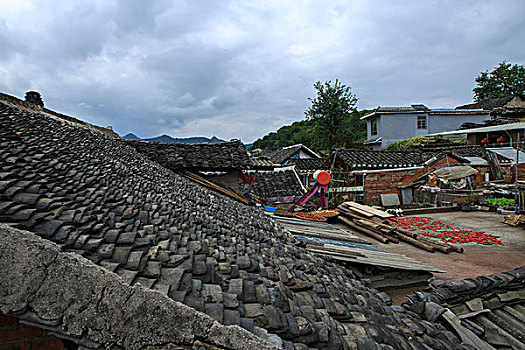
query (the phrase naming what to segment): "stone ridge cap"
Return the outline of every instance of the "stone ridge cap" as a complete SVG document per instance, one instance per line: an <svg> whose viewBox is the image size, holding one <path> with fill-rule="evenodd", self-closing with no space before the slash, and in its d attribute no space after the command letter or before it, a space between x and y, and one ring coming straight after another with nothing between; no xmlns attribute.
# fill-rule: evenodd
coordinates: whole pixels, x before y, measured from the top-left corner
<svg viewBox="0 0 525 350"><path fill-rule="evenodd" d="M129 286L116 274L76 254L63 252L59 246L30 232L16 229L0 222L0 270L3 276L0 280L0 313L18 317L22 322L52 331L58 335L92 349L122 347L128 349L157 348L175 345L184 347L206 345L221 349L276 349L273 346L238 326L224 326L207 315L167 297L160 292L147 289L139 285Z"/></svg>
<svg viewBox="0 0 525 350"><path fill-rule="evenodd" d="M68 123L72 125L83 127L87 128L91 130L95 130L113 138L120 138L120 136L108 128L91 124L71 116L56 112L47 108L39 106L27 101L22 100L16 97L6 94L0 92L0 105L3 104L8 107L14 108L37 114L40 114L53 119Z"/></svg>
<svg viewBox="0 0 525 350"><path fill-rule="evenodd" d="M237 146L241 145L245 146L238 140L225 141L210 143L206 142L192 143L185 143L181 142L167 143L155 141L143 140L133 140L121 139L127 143L142 143L157 144L169 146L184 146L188 147L197 146L203 146L218 147L228 145L237 145Z"/></svg>

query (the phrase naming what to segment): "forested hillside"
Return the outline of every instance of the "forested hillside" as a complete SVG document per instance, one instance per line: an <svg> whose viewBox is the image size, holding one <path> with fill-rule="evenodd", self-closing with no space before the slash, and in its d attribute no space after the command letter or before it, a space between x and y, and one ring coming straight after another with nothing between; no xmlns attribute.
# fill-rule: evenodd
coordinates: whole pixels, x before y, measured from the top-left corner
<svg viewBox="0 0 525 350"><path fill-rule="evenodd" d="M272 132L255 141L252 148L255 149L259 148L272 150L300 143L314 150L319 151L328 150L326 143L327 135L319 130L323 130L318 124L324 122L321 120L302 120L304 121L295 122L291 125L284 126L277 130L277 132ZM361 147L361 142L366 139L366 121L360 121L361 117L371 112L370 110L363 110L354 112L348 115L344 122L344 127L332 131L343 135L344 143L341 148L356 148Z"/></svg>

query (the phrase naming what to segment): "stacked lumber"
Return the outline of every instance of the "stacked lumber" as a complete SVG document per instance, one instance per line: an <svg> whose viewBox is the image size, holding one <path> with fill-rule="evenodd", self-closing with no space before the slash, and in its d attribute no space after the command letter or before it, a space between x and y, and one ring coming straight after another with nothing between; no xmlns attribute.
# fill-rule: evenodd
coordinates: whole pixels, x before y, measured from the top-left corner
<svg viewBox="0 0 525 350"><path fill-rule="evenodd" d="M453 245L436 241L424 236L403 229L390 224L388 219L393 218L393 215L377 209L350 201L342 204L337 208L341 214L337 219L357 232L364 234L385 244L392 243L396 244L402 241L430 252L438 251L447 254L451 252L463 252L463 248L457 247Z"/></svg>
<svg viewBox="0 0 525 350"><path fill-rule="evenodd" d="M370 245L371 242L354 235L350 232L341 228L329 225L328 224L319 222L302 220L299 219L275 216L274 218L286 229L294 235L300 235L310 237L346 242L356 243Z"/></svg>

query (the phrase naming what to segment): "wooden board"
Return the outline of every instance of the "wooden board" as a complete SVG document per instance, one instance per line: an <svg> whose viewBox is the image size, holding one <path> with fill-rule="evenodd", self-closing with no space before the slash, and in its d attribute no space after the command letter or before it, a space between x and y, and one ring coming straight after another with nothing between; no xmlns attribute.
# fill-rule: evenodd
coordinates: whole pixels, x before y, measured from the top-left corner
<svg viewBox="0 0 525 350"><path fill-rule="evenodd" d="M383 218L391 218L395 216L393 215L385 212L374 208L369 206L363 205L360 204L352 201L348 201L343 203L343 206L347 206L352 208L356 208L363 211L370 213Z"/></svg>
<svg viewBox="0 0 525 350"><path fill-rule="evenodd" d="M185 177L191 180L209 188L227 196L240 202L245 204L249 204L249 200L241 196L235 192L231 190L221 186L213 182L208 180L203 177L189 171L185 171L181 173Z"/></svg>

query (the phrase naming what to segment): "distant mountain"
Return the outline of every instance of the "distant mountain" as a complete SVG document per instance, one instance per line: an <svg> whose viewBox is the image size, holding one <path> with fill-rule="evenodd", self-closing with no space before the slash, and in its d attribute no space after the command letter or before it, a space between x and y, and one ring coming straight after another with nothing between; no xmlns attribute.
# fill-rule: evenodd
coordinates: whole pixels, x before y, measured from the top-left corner
<svg viewBox="0 0 525 350"><path fill-rule="evenodd" d="M129 133L122 137L128 140L140 140L140 138L136 136L136 135L132 133Z"/></svg>
<svg viewBox="0 0 525 350"><path fill-rule="evenodd" d="M214 136L212 138L202 137L175 138L165 134L160 136L149 138L141 139L132 133L129 133L122 137L128 140L141 140L153 142L168 143L214 143L225 142L225 140L220 139Z"/></svg>

